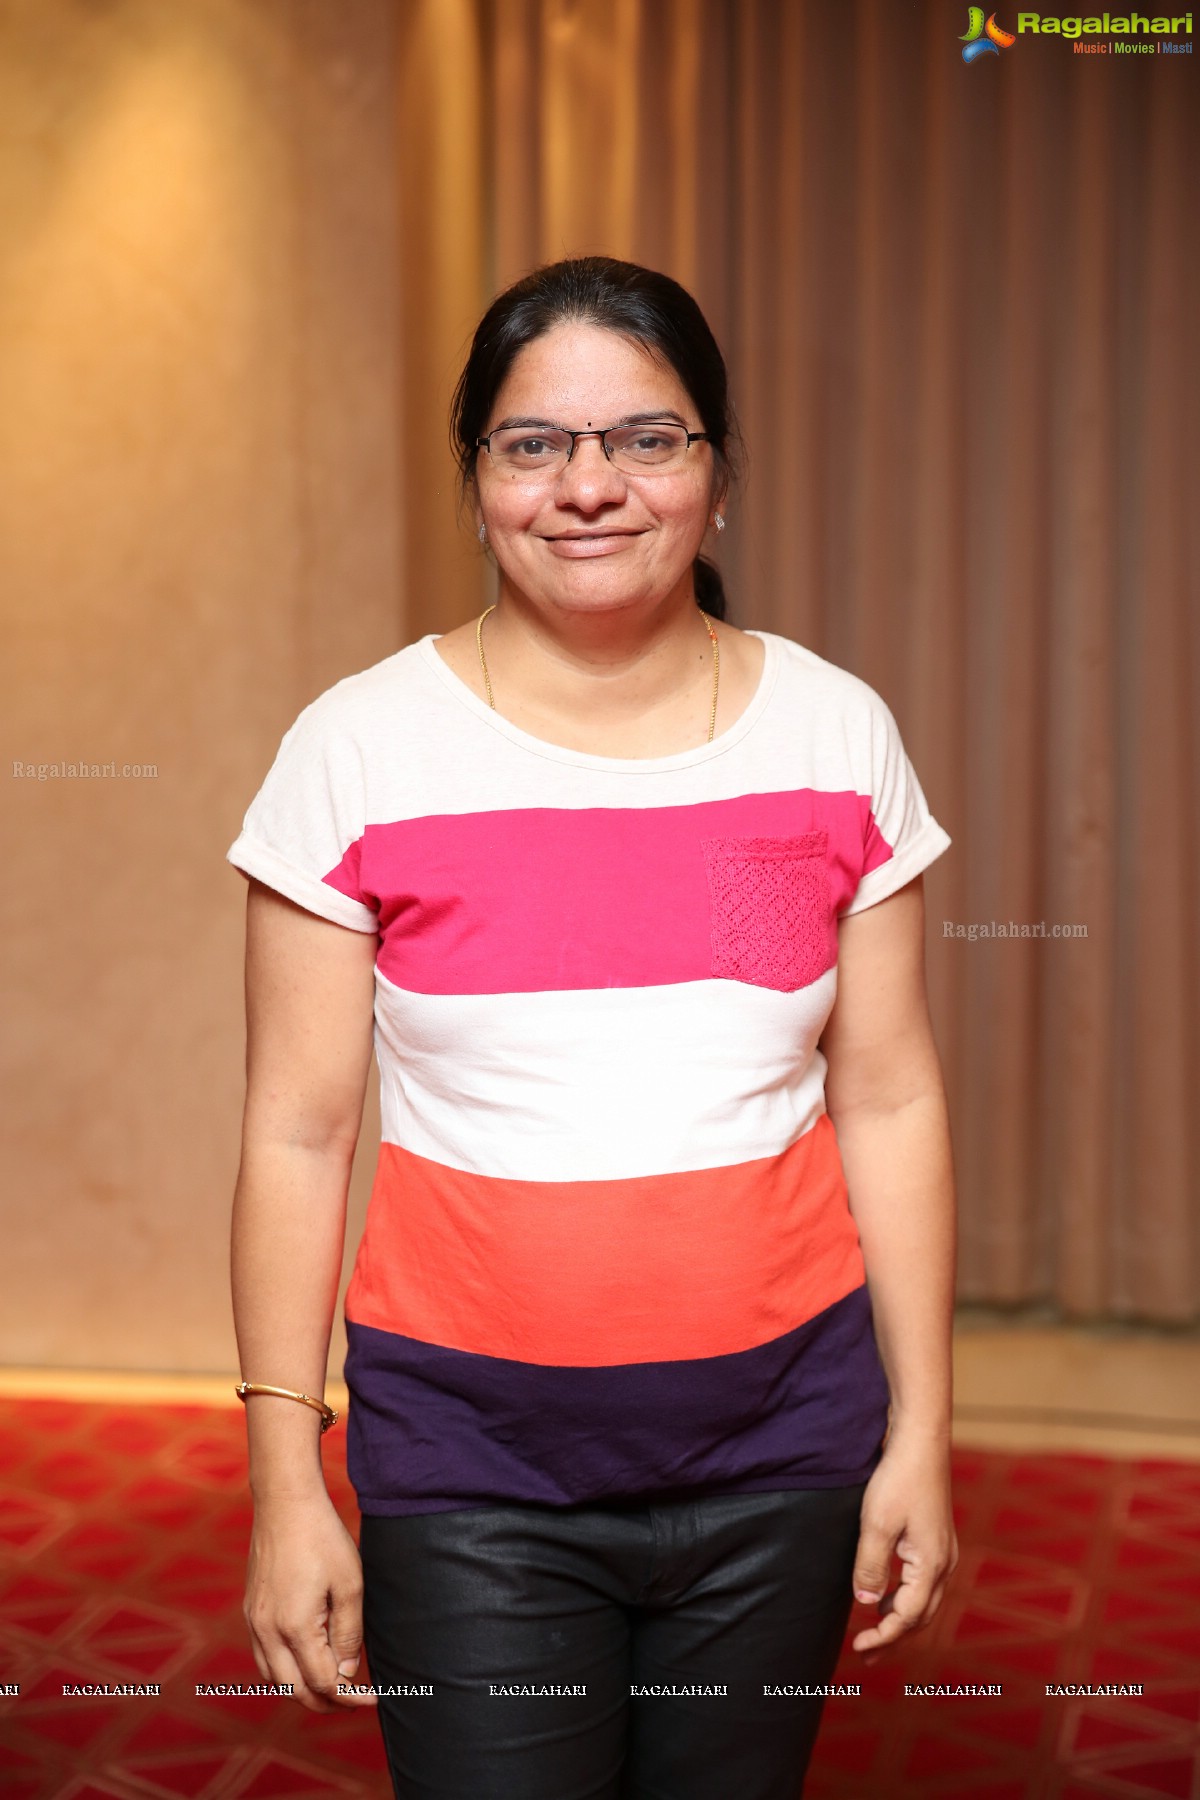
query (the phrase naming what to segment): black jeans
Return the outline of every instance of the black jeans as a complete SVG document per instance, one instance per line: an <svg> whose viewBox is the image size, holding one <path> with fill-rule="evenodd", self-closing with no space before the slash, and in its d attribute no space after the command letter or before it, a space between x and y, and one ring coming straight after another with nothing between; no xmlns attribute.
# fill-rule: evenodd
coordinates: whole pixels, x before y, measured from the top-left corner
<svg viewBox="0 0 1200 1800"><path fill-rule="evenodd" d="M821 1697L764 1693L764 1689L828 1684L847 1628L863 1484L848 1488L721 1496L650 1504L620 1503L571 1507L510 1505L396 1518L362 1518L365 1648L375 1687L433 1685L433 1694L380 1695L379 1715L397 1800L777 1800L798 1800L822 1712Z"/></svg>

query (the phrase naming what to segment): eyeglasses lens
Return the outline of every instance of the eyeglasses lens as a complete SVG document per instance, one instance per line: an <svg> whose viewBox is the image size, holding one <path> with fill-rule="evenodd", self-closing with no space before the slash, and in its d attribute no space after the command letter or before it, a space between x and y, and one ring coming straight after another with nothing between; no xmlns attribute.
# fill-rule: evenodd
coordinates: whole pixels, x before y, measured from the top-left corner
<svg viewBox="0 0 1200 1800"><path fill-rule="evenodd" d="M640 473L662 470L680 462L688 450L688 434L685 428L668 422L614 427L603 435L609 462L626 473ZM511 427L492 432L490 439L491 455L500 467L528 478L559 473L571 458L572 434L552 428Z"/></svg>

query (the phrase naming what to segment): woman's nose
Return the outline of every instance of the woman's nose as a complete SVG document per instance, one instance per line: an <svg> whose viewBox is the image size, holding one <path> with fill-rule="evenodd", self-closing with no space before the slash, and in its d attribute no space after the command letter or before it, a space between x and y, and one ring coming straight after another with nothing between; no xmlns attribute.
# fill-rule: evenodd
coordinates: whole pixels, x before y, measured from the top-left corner
<svg viewBox="0 0 1200 1800"><path fill-rule="evenodd" d="M615 468L607 456L599 436L582 436L576 440L573 453L561 473L558 484L558 499L585 508L624 499L626 485L621 472Z"/></svg>

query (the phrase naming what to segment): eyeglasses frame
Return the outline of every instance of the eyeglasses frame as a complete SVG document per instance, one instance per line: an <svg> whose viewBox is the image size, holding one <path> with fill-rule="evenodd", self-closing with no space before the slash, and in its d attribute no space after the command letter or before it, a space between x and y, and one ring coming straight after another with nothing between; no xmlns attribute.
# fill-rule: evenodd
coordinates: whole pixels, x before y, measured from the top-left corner
<svg viewBox="0 0 1200 1800"><path fill-rule="evenodd" d="M573 431L568 428L555 425L544 425L539 429L560 431L572 439L565 466L572 460L578 438L598 436L607 461L611 462L611 453L605 440L610 431L629 429L630 426L616 425L600 430ZM533 434L540 428L532 425L526 428L502 426L475 440L474 449L485 448L491 456L490 437L500 430L527 429ZM711 434L704 432L686 432L685 452L694 441L711 441ZM633 422L634 426L639 425L668 424L675 425L677 420L647 420Z"/></svg>

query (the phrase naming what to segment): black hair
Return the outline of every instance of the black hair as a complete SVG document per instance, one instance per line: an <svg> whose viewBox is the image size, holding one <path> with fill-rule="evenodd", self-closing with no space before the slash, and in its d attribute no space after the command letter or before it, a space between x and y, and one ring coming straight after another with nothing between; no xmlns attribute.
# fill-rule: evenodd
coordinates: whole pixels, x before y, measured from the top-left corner
<svg viewBox="0 0 1200 1800"><path fill-rule="evenodd" d="M696 406L710 442L718 475L726 484L734 477L740 439L728 396L727 372L721 352L696 299L673 278L642 266L606 256L580 256L541 266L499 294L490 304L477 327L452 399L450 431L460 475L460 496L465 499L474 476L478 440L498 392L519 350L564 320L590 323L618 333L662 357L674 370ZM693 569L696 598L703 610L719 619L725 618L726 600L721 574L714 564L699 555Z"/></svg>

